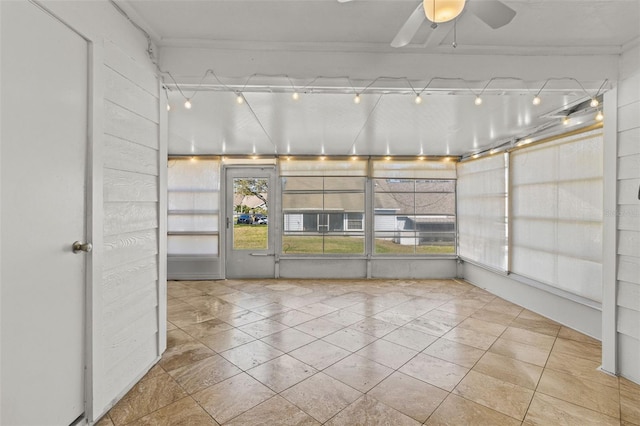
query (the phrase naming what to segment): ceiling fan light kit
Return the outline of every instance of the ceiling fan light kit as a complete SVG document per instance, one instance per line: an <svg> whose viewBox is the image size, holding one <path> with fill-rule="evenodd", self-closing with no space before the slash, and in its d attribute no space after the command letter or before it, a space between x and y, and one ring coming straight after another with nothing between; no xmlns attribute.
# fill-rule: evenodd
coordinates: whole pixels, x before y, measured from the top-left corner
<svg viewBox="0 0 640 426"><path fill-rule="evenodd" d="M436 24L451 21L461 14L465 6L466 0L423 0L423 7L428 20Z"/></svg>
<svg viewBox="0 0 640 426"><path fill-rule="evenodd" d="M421 0L415 9L400 29L392 41L391 46L395 48L403 47L407 45L411 42L421 26L425 21L425 19L431 22L431 27L434 31L441 23L452 21L460 16L465 8L491 28L496 29L503 27L512 21L517 12L499 0ZM457 47L457 42L454 41L453 47ZM344 2L351 0L344 0Z"/></svg>

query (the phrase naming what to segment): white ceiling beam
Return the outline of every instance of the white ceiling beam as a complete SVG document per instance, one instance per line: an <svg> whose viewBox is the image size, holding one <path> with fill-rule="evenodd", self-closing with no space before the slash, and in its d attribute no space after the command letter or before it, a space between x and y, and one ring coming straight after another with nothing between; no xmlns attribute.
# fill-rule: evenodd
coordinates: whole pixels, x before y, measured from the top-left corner
<svg viewBox="0 0 640 426"><path fill-rule="evenodd" d="M571 77L582 82L601 82L605 80L617 81L620 55L506 55L431 54L427 54L415 51L399 53L335 52L306 52L214 49L210 48L183 48L163 47L160 52L161 67L170 72L182 83L198 83L207 69L213 69L218 77L229 79L224 82L243 84L247 77L255 74L288 76L292 79L311 79L318 76L348 77L353 81L370 81L380 76L405 77L413 81L426 81L435 77L454 77L469 81L485 81L495 77L511 77L533 82L555 77ZM575 82L566 82L567 88L574 88Z"/></svg>

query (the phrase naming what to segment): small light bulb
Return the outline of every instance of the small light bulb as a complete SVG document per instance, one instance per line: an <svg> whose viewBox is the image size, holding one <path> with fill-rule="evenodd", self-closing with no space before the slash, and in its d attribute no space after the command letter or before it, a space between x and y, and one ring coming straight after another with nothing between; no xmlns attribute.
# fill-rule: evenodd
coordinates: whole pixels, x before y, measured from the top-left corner
<svg viewBox="0 0 640 426"><path fill-rule="evenodd" d="M421 161L425 160L425 156L420 156L417 158Z"/></svg>
<svg viewBox="0 0 640 426"><path fill-rule="evenodd" d="M192 108L192 104L190 100L191 99L187 99L184 104L184 106L186 109L190 109Z"/></svg>
<svg viewBox="0 0 640 426"><path fill-rule="evenodd" d="M361 101L360 95L357 92L353 100L355 104L359 104Z"/></svg>
<svg viewBox="0 0 640 426"><path fill-rule="evenodd" d="M604 118L604 116L601 110L598 110L597 115L596 113L595 119L598 121L602 121Z"/></svg>
<svg viewBox="0 0 640 426"><path fill-rule="evenodd" d="M326 156L321 156L318 158L322 161L326 160Z"/></svg>
<svg viewBox="0 0 640 426"><path fill-rule="evenodd" d="M534 104L532 105L536 105L536 106L541 104L541 99L537 94L533 99L532 103Z"/></svg>
<svg viewBox="0 0 640 426"><path fill-rule="evenodd" d="M292 99L295 101L299 100L299 96L300 97L298 92L296 91L294 91L292 95Z"/></svg>
<svg viewBox="0 0 640 426"><path fill-rule="evenodd" d="M568 125L570 122L569 116L565 116L562 121L563 125Z"/></svg>
<svg viewBox="0 0 640 426"><path fill-rule="evenodd" d="M385 156L385 160L389 161L389 159L390 161L392 157L390 156Z"/></svg>
<svg viewBox="0 0 640 426"><path fill-rule="evenodd" d="M590 106L595 108L596 107L600 104L599 103L598 99L594 97L594 98L591 99Z"/></svg>
<svg viewBox="0 0 640 426"><path fill-rule="evenodd" d="M421 94L417 94L414 100L415 102L415 104L421 104L423 100L421 96L419 95Z"/></svg>
<svg viewBox="0 0 640 426"><path fill-rule="evenodd" d="M483 101L481 97L479 95L477 96L476 97L474 101L475 105L477 106L481 105Z"/></svg>
<svg viewBox="0 0 640 426"><path fill-rule="evenodd" d="M168 103L167 105L167 111L170 111L171 109L171 107Z"/></svg>
<svg viewBox="0 0 640 426"><path fill-rule="evenodd" d="M358 160L358 157L357 156L353 156L352 155L351 160L354 161Z"/></svg>
<svg viewBox="0 0 640 426"><path fill-rule="evenodd" d="M239 105L244 103L244 99L241 93L238 93L236 99L237 104L239 104Z"/></svg>

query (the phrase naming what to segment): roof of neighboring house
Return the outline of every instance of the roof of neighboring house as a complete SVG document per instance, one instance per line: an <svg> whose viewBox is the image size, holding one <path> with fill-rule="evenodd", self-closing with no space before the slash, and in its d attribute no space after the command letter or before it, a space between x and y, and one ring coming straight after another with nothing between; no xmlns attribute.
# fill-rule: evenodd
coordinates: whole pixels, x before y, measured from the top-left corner
<svg viewBox="0 0 640 426"><path fill-rule="evenodd" d="M264 206L265 202L257 196L253 195L234 194L234 206L243 205L241 206L246 206L249 208L256 208ZM267 200L267 194L260 194Z"/></svg>
<svg viewBox="0 0 640 426"><path fill-rule="evenodd" d="M398 214L410 215L416 213L420 214L455 215L455 184L451 181L427 180L375 179L375 211L384 210ZM364 212L365 208L364 191L364 179L346 177L336 181L331 181L329 185L320 177L287 177L284 183L283 202L283 208L284 212L301 211L327 211Z"/></svg>
<svg viewBox="0 0 640 426"><path fill-rule="evenodd" d="M406 219L414 223L419 223L417 224L426 223L455 223L456 220L454 216L414 216L410 217L406 217Z"/></svg>

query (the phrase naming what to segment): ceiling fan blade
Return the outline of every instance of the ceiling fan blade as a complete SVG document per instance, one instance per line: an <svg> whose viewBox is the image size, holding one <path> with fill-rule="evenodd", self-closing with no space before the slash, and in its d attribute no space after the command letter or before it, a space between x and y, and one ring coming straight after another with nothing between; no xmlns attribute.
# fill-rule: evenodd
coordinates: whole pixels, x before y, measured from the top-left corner
<svg viewBox="0 0 640 426"><path fill-rule="evenodd" d="M410 43L420 27L425 20L425 15L422 1L420 1L419 5L409 17L392 41L391 46L396 48L405 46Z"/></svg>
<svg viewBox="0 0 640 426"><path fill-rule="evenodd" d="M475 1L469 1L467 5L468 9L476 15L480 19L493 29L496 29L509 24L516 14L517 12L499 0L483 0L481 1L477 0Z"/></svg>

